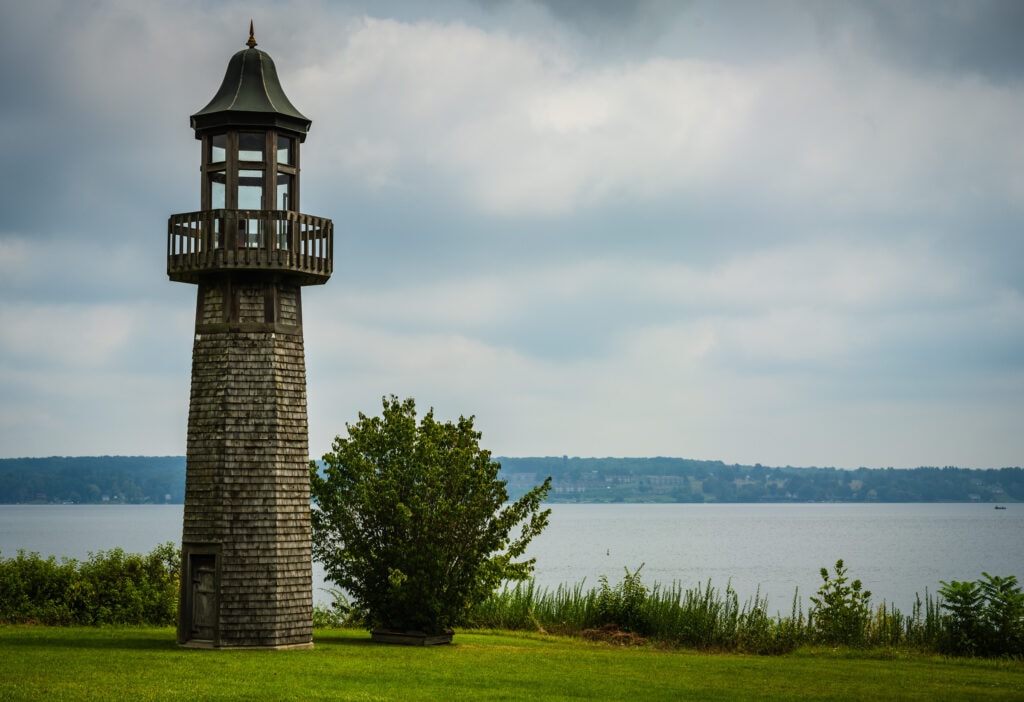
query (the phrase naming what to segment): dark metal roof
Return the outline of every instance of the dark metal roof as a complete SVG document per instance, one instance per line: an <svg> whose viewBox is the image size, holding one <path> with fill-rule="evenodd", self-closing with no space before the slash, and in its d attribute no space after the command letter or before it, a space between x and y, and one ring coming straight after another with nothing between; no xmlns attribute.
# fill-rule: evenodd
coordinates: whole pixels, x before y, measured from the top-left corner
<svg viewBox="0 0 1024 702"><path fill-rule="evenodd" d="M209 104L191 116L191 125L199 138L203 133L230 127L273 127L293 132L303 140L312 122L299 112L286 96L278 78L275 65L269 54L257 48L251 23L247 49L237 52L230 60L221 86Z"/></svg>

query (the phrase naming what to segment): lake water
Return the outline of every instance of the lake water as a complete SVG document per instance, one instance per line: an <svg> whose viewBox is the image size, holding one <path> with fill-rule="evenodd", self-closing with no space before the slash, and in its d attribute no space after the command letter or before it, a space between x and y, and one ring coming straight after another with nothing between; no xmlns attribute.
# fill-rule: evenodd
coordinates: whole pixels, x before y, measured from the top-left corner
<svg viewBox="0 0 1024 702"><path fill-rule="evenodd" d="M995 510L991 504L580 504L555 504L548 529L534 541L527 554L536 558L536 581L544 587L582 582L595 587L602 573L614 584L625 572L642 566L643 582L698 587L710 582L720 590L730 582L743 601L759 592L769 600L770 611L788 614L797 587L804 602L821 584L819 569L843 558L852 577L861 579L877 605L884 599L909 615L916 593L936 592L941 580L976 580L984 571L1001 576L1015 575L1024 583L1024 505L1010 504L1006 510ZM120 546L127 551L144 553L165 542L180 543L183 506L0 505L0 557L12 557L19 548L59 557L86 558L88 553ZM322 570L314 566L315 596L320 603L328 600Z"/></svg>

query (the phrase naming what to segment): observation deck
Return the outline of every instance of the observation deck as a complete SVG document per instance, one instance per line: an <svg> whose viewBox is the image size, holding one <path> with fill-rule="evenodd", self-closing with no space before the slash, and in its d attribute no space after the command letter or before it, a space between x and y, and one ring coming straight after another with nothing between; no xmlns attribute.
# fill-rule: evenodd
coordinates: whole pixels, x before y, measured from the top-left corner
<svg viewBox="0 0 1024 702"><path fill-rule="evenodd" d="M330 219L284 210L250 210L214 209L171 215L168 221L167 256L167 270L170 280L177 282L198 283L205 278L227 272L268 273L288 278L302 285L319 285L327 282L333 270L333 224Z"/></svg>

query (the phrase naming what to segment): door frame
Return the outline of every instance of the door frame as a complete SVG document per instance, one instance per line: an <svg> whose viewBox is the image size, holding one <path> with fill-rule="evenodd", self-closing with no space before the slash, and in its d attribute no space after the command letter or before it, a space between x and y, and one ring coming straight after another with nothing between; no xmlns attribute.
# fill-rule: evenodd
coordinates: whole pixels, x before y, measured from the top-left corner
<svg viewBox="0 0 1024 702"><path fill-rule="evenodd" d="M181 575L179 592L178 643L182 645L210 646L215 647L220 646L220 618L219 614L220 600L221 569L222 563L220 544L210 543L182 543ZM208 639L194 637L193 629L196 601L194 592L197 572L201 565L212 560L214 565L214 599L212 616L213 620L212 636Z"/></svg>

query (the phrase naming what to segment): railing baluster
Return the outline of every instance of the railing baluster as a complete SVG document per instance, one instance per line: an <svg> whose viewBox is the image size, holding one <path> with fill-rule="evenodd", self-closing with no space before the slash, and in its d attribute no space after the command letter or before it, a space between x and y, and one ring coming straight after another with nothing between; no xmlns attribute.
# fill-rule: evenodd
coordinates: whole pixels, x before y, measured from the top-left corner
<svg viewBox="0 0 1024 702"><path fill-rule="evenodd" d="M331 220L295 212L278 210L211 210L171 215L168 220L167 239L168 273L172 278L195 282L199 274L220 270L274 268L306 275L306 284L322 282L331 274L333 257L333 224Z"/></svg>

